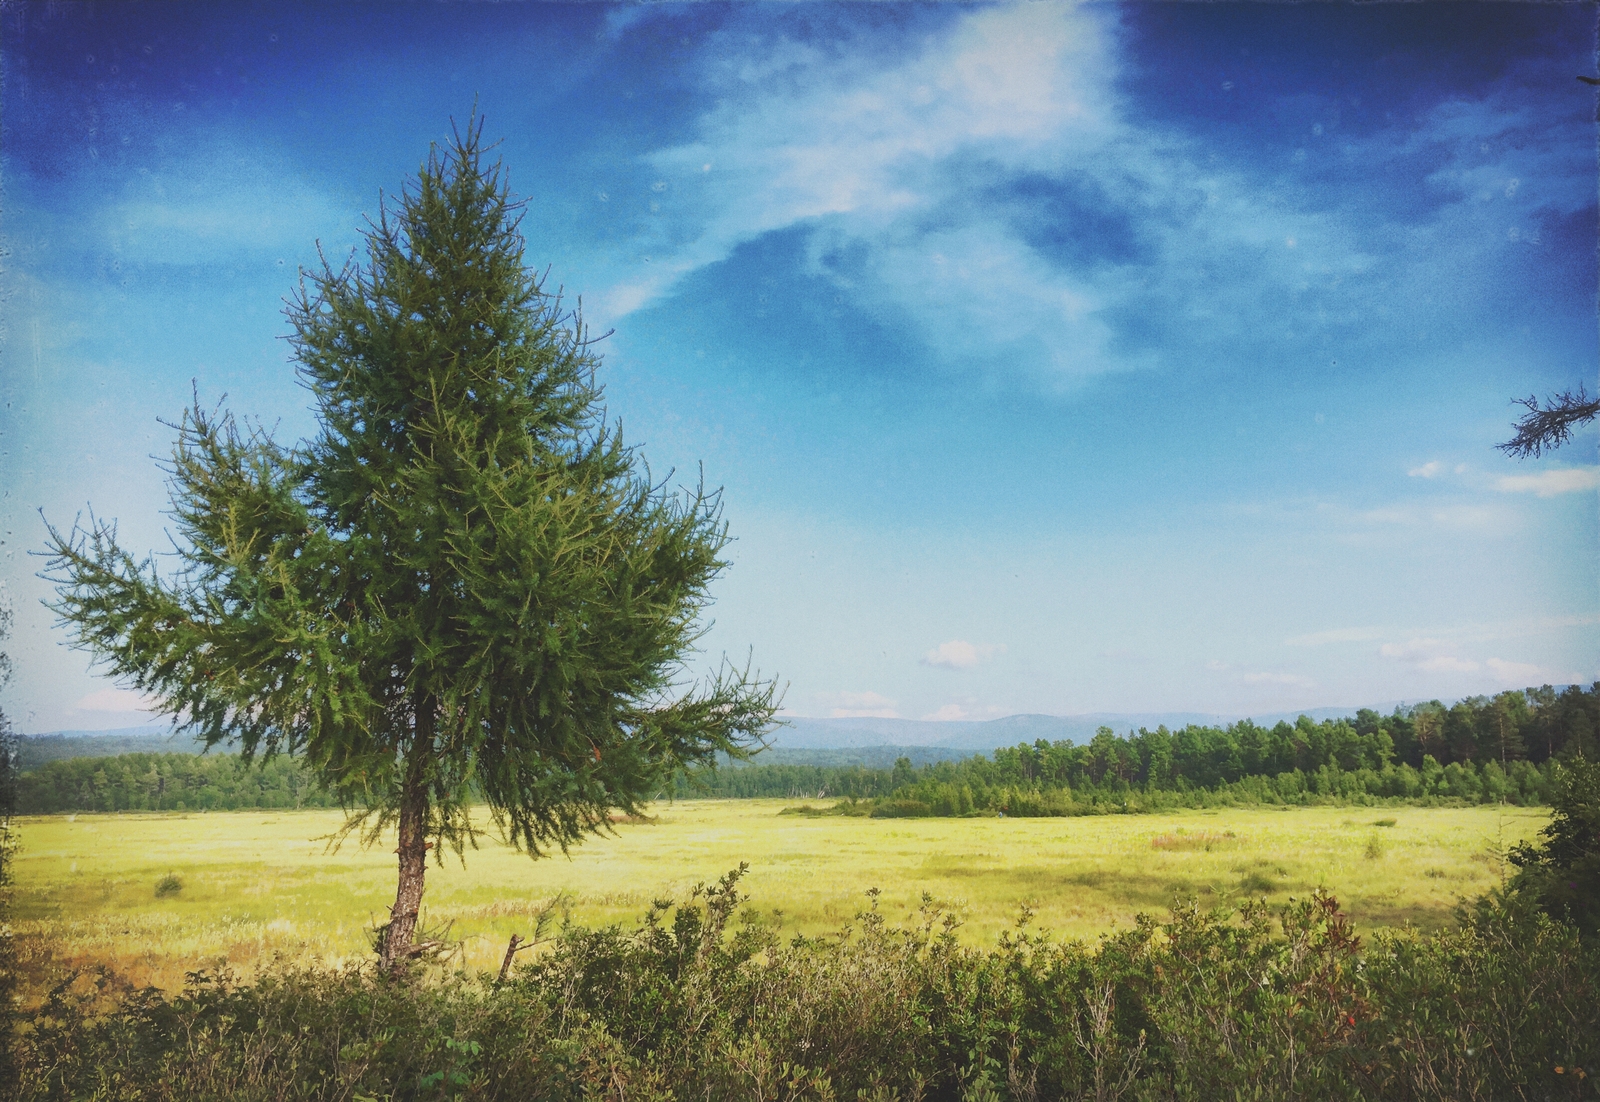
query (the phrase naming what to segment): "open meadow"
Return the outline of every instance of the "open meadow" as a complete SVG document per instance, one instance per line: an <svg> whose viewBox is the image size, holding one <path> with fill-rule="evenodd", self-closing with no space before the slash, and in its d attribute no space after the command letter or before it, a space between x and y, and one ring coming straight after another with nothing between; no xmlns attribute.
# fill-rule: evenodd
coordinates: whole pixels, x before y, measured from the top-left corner
<svg viewBox="0 0 1600 1102"><path fill-rule="evenodd" d="M1207 904L1262 894L1275 903L1324 885L1334 892L1362 931L1410 923L1427 929L1448 922L1456 902L1499 883L1504 869L1495 852L1535 834L1548 818L1546 809L1361 807L1187 811L1168 814L1061 818L876 819L779 815L787 800L684 801L654 808L654 822L617 823L616 834L534 862L487 836L463 865L451 855L429 869L423 917L427 927L451 921L469 968L496 968L512 933L529 936L535 911L562 893L573 922L634 924L656 898L684 899L692 887L747 861L749 906L769 916L776 910L785 931L821 935L849 921L876 886L889 921L908 921L926 891L959 914L967 941L989 945L1026 903L1057 936L1090 937L1129 923L1138 912L1163 913L1175 897L1194 896ZM54 964L107 963L136 983L177 989L185 971L225 961L244 976L275 956L335 962L365 955L367 930L384 916L395 889L392 842L364 850L353 841L329 853L324 839L340 826L341 815L327 811L67 815L20 818L13 915L25 975L35 990Z"/></svg>

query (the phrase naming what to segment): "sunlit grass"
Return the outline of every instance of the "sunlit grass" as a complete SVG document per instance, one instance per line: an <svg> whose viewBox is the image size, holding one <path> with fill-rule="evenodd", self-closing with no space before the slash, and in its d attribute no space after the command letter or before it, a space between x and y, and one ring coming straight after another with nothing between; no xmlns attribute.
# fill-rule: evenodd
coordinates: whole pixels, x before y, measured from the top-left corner
<svg viewBox="0 0 1600 1102"><path fill-rule="evenodd" d="M1028 904L1058 936L1093 936L1190 895L1209 903L1261 894L1276 902L1323 885L1333 891L1363 930L1408 923L1430 928L1448 921L1456 901L1498 883L1504 871L1495 851L1536 833L1548 817L1543 808L1384 809L1381 823L1368 808L1227 810L1059 819L875 819L779 815L786 801L688 801L655 808L656 821L618 823L615 836L593 839L564 856L532 861L489 838L461 864L449 855L429 872L424 920L428 926L452 921L468 967L496 968L511 933L530 934L534 912L564 892L574 922L633 924L656 897L685 898L692 887L748 860L751 907L780 914L784 930L814 934L835 930L854 916L870 887L882 888L881 906L892 920L909 915L925 890L957 910L967 939L986 944ZM109 963L135 982L177 988L185 971L225 960L244 975L276 954L334 962L366 954L368 927L385 917L394 892L393 844L326 852L323 840L341 824L338 812L254 812L53 816L20 818L13 915L29 981L42 981L48 964Z"/></svg>

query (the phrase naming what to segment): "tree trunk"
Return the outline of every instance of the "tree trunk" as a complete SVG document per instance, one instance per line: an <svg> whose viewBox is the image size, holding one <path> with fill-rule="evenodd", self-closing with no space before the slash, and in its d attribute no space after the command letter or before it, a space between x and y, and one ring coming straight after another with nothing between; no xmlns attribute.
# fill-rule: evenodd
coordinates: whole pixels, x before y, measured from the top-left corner
<svg viewBox="0 0 1600 1102"><path fill-rule="evenodd" d="M395 976L402 975L415 952L414 938L424 889L427 846L428 795L424 767L427 754L432 751L432 716L419 708L416 735L407 766L399 812L398 831L398 879L396 899L382 942L380 958L380 970Z"/></svg>

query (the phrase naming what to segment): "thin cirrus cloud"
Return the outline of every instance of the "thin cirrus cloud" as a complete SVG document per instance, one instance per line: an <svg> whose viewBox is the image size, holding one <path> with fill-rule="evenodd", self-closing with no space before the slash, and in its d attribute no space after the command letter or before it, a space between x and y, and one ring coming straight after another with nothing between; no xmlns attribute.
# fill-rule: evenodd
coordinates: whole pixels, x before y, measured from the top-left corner
<svg viewBox="0 0 1600 1102"><path fill-rule="evenodd" d="M1544 470L1535 474L1502 476L1496 482L1496 488L1503 492L1516 493L1532 493L1541 498L1547 498L1568 493L1595 489L1600 486L1600 467L1581 467Z"/></svg>
<svg viewBox="0 0 1600 1102"><path fill-rule="evenodd" d="M159 708L159 702L149 696L133 690L117 688L104 688L84 696L75 703L74 708L79 711L99 713L155 713Z"/></svg>
<svg viewBox="0 0 1600 1102"><path fill-rule="evenodd" d="M1541 667L1535 664L1511 662L1491 657L1485 663L1489 669L1502 683L1512 685L1531 685L1550 680L1548 673ZM1560 679L1576 682L1576 677Z"/></svg>
<svg viewBox="0 0 1600 1102"><path fill-rule="evenodd" d="M1369 642L1381 638L1385 633L1382 628L1356 627L1326 630L1298 635L1286 638L1283 643L1288 646L1314 647L1332 644Z"/></svg>
<svg viewBox="0 0 1600 1102"><path fill-rule="evenodd" d="M1481 668L1478 662L1460 657L1447 641L1435 638L1414 638L1402 643L1384 643L1379 648L1379 655L1384 658L1399 661L1425 672L1472 672Z"/></svg>
<svg viewBox="0 0 1600 1102"><path fill-rule="evenodd" d="M1385 643L1378 650L1383 658L1404 662L1421 673L1470 674L1485 670L1500 684L1510 686L1524 686L1552 680L1551 674L1540 665L1490 657L1481 662L1462 656L1452 644L1438 638L1413 638L1404 643ZM1555 680L1575 681L1575 676Z"/></svg>
<svg viewBox="0 0 1600 1102"><path fill-rule="evenodd" d="M186 158L163 166L158 173L141 173L99 211L99 217L87 225L98 242L114 250L129 262L168 265L228 263L247 256L293 257L304 261L315 239L335 250L328 257L337 266L341 251L353 239L360 220L347 203L293 170L287 163L272 160L255 151L244 152L227 139L196 132L186 136L196 151Z"/></svg>
<svg viewBox="0 0 1600 1102"><path fill-rule="evenodd" d="M827 701L832 704L829 714L832 718L901 718L894 699L873 691L855 692L831 693Z"/></svg>
<svg viewBox="0 0 1600 1102"><path fill-rule="evenodd" d="M1386 643L1379 651L1385 658L1408 659L1421 654L1433 654L1454 647L1447 639L1451 638L1479 643L1544 635L1557 630L1590 627L1600 622L1600 615L1570 615L1556 617L1533 617L1501 621L1406 629L1393 627L1363 626L1323 630L1284 638L1284 645L1302 647L1363 643L1401 635L1409 637L1409 643Z"/></svg>
<svg viewBox="0 0 1600 1102"><path fill-rule="evenodd" d="M990 658L1005 652L1006 648L1003 644L977 644L957 639L942 643L926 652L921 659L923 665L961 670L974 668Z"/></svg>
<svg viewBox="0 0 1600 1102"><path fill-rule="evenodd" d="M1306 688L1313 688L1317 685L1313 679L1300 675L1270 672L1253 672L1242 675L1240 679L1244 683L1254 685L1273 685Z"/></svg>

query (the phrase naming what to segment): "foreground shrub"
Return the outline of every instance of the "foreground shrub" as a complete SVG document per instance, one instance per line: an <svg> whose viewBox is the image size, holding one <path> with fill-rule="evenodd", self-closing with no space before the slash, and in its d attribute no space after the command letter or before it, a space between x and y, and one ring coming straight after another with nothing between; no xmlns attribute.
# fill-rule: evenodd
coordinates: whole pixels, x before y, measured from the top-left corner
<svg viewBox="0 0 1600 1102"><path fill-rule="evenodd" d="M1600 764L1587 761L1580 755L1556 770L1551 798L1552 820L1540 833L1540 844L1522 843L1512 849L1508 857L1519 869L1512 889L1547 913L1572 923L1587 934L1600 933Z"/></svg>
<svg viewBox="0 0 1600 1102"><path fill-rule="evenodd" d="M283 969L249 986L198 972L179 997L128 989L104 973L66 979L22 1024L17 1047L25 1099L253 1099L402 1100L447 1099L1158 1099L1309 1098L1473 1099L1582 1097L1600 1053L1600 954L1571 928L1512 898L1487 899L1449 933L1382 935L1364 946L1333 899L1321 893L1272 913L1256 902L1234 913L1188 906L1097 942L1056 942L1022 921L988 951L960 945L956 920L929 900L912 926L890 927L871 904L835 937L787 940L741 905L737 871L678 906L660 900L635 928L567 929L503 984L486 975L392 981L362 970Z"/></svg>

